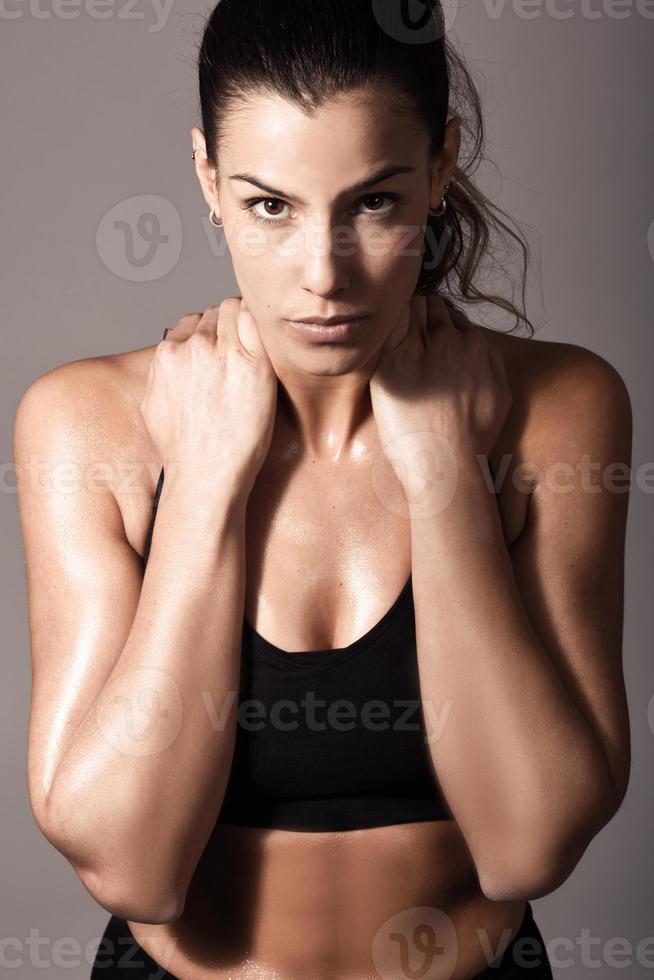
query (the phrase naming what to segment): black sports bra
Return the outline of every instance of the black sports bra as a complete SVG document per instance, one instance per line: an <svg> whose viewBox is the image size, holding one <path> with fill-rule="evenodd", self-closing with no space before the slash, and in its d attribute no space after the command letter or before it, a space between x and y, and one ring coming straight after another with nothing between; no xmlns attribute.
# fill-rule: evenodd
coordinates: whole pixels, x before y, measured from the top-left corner
<svg viewBox="0 0 654 980"><path fill-rule="evenodd" d="M227 788L217 823L306 831L337 831L419 821L453 819L440 790L427 743L420 694L411 575L385 615L365 634L344 648L294 652L279 649L255 631L244 615L238 714L234 755ZM162 468L158 481L143 560L147 563L164 473Z"/></svg>

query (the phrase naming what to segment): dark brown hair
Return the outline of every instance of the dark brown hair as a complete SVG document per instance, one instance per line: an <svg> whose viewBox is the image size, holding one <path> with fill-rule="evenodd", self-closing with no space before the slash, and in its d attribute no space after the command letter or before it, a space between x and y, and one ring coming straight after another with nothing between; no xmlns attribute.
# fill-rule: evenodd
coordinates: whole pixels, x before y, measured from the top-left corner
<svg viewBox="0 0 654 980"><path fill-rule="evenodd" d="M535 330L525 311L525 290L529 248L520 231L513 231L507 222L516 223L484 195L471 178L483 158L484 128L479 93L466 65L446 36L441 0L426 0L425 15L418 24L407 24L404 0L220 0L207 20L198 54L200 106L209 162L216 168L223 133L222 122L247 94L266 92L280 96L311 117L330 98L352 90L373 87L392 112L402 113L430 133L430 154L441 152L447 120L453 114L461 119L461 153L447 196L447 210L441 218L428 215L422 264L415 291L422 294L438 291L455 302L492 303L517 317L511 332L523 321L532 337ZM521 290L523 313L508 298L478 288L482 259L511 280L498 258L497 238L505 246L513 242L522 252Z"/></svg>

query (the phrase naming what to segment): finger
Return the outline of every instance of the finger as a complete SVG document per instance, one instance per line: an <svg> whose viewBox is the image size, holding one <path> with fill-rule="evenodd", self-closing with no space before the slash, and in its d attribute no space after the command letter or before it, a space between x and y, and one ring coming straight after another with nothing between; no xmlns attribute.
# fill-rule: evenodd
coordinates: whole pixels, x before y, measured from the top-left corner
<svg viewBox="0 0 654 980"><path fill-rule="evenodd" d="M238 337L243 348L253 357L268 357L262 341L258 325L254 317L248 308L244 299L237 316L237 323Z"/></svg>
<svg viewBox="0 0 654 980"><path fill-rule="evenodd" d="M241 346L251 357L267 356L255 319L242 297L231 297L221 303L218 326L218 333L222 341Z"/></svg>
<svg viewBox="0 0 654 980"><path fill-rule="evenodd" d="M185 314L173 327L167 328L162 339L180 342L186 340L194 330L203 315L199 313Z"/></svg>
<svg viewBox="0 0 654 980"><path fill-rule="evenodd" d="M194 329L194 333L202 334L215 341L220 308L222 303L207 308L197 323Z"/></svg>

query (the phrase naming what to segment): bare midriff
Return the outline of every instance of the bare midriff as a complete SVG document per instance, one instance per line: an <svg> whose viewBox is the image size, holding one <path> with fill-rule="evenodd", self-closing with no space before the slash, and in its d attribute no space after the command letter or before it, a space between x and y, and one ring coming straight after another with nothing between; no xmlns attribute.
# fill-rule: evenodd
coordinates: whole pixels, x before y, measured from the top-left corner
<svg viewBox="0 0 654 980"><path fill-rule="evenodd" d="M470 980L504 951L521 925L526 905L524 901L493 902L483 894L464 839L453 819L400 824L349 831L305 832L222 825L216 827L191 882L182 916L171 923L153 925L129 921L130 930L142 948L179 980L377 980L405 980L408 975L426 976L431 980ZM418 972L408 974L403 963Z"/></svg>

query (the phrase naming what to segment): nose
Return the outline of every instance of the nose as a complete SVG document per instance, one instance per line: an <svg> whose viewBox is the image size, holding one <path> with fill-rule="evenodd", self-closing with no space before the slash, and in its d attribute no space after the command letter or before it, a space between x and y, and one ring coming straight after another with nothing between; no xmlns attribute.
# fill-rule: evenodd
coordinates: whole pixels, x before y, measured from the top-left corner
<svg viewBox="0 0 654 980"><path fill-rule="evenodd" d="M327 295L346 287L350 281L348 271L357 252L357 245L354 232L349 226L333 226L330 222L322 220L309 223L305 228L302 246L302 259L303 270L302 279L304 288L321 295Z"/></svg>

